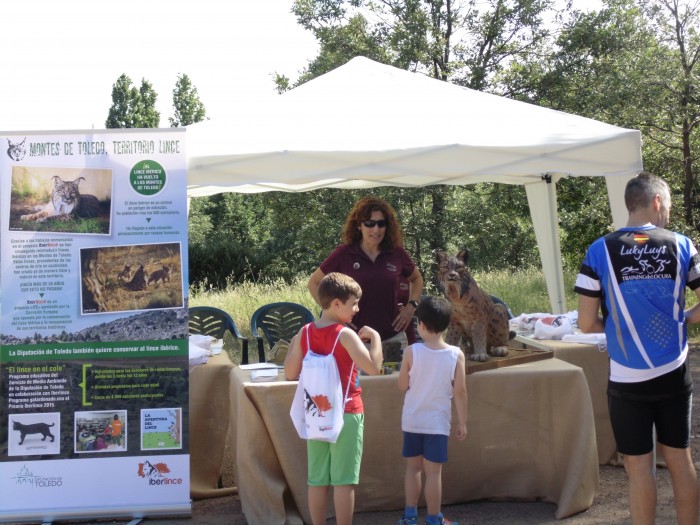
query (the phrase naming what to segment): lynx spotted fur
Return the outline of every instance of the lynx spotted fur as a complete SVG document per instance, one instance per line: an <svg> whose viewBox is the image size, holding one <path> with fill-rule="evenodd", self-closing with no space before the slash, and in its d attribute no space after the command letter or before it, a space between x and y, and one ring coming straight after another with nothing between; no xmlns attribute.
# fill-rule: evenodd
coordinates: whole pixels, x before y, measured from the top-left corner
<svg viewBox="0 0 700 525"><path fill-rule="evenodd" d="M47 204L36 206L35 213L22 215L19 219L28 221L43 222L49 219L68 221L77 217L86 218L93 218L99 216L99 201L95 196L87 194L81 195L79 189L80 182L85 180L83 176L71 181L64 181L58 176L53 176L52 180L54 184L50 200Z"/></svg>
<svg viewBox="0 0 700 525"><path fill-rule="evenodd" d="M463 336L468 344L470 352L469 359L482 362L488 360L489 356L500 357L508 355L508 341L516 335L509 330L508 313L503 305L494 303L489 295L479 287L467 269L467 262L469 253L466 249L461 251L455 256L448 256L444 251L438 250L434 252L439 266L438 283L452 307L452 319L445 338L447 343L458 346Z"/></svg>

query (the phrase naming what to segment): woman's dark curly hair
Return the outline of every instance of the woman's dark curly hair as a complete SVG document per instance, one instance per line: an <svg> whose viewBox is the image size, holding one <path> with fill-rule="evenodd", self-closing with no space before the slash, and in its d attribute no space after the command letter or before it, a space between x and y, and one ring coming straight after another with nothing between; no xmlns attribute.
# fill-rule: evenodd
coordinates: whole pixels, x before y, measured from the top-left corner
<svg viewBox="0 0 700 525"><path fill-rule="evenodd" d="M385 249L392 249L403 245L401 230L397 220L395 211L391 205L382 199L369 196L371 197L364 197L357 202L348 214L343 230L342 235L343 242L348 245L358 243L362 240L362 234L360 230L361 222L370 219L372 212L379 211L383 214L387 224L384 238L380 244L380 248Z"/></svg>

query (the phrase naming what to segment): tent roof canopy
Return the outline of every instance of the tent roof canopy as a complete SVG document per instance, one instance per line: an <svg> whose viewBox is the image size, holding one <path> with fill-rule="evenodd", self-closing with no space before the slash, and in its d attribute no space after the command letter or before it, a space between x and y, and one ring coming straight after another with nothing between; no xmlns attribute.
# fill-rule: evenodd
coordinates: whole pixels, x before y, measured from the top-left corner
<svg viewBox="0 0 700 525"><path fill-rule="evenodd" d="M462 185L481 182L524 183L553 313L567 311L560 251L555 184L560 175L605 176L615 224L619 225L626 215L621 195L627 179L642 170L640 132L472 90L358 57L330 72L289 91L267 105L239 104L239 114L229 122L209 121L191 126L187 131L188 167L188 196L203 196L222 192L305 191L321 188L361 189L387 185L409 187L436 184Z"/></svg>
<svg viewBox="0 0 700 525"><path fill-rule="evenodd" d="M241 105L233 121L223 122L208 121L188 127L188 195L193 196L224 192L305 191L326 187L359 189L385 185L408 186L494 182L521 184L540 180L544 173L599 176L632 174L641 170L641 140L639 131L620 128L605 123L469 89L359 57L280 96L266 105Z"/></svg>

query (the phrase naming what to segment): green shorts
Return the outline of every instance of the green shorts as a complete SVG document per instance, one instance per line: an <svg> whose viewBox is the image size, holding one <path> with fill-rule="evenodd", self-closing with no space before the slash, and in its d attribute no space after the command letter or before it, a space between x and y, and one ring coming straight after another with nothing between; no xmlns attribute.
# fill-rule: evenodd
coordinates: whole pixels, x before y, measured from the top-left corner
<svg viewBox="0 0 700 525"><path fill-rule="evenodd" d="M331 443L314 440L307 440L308 466L308 485L313 486L344 485L355 485L359 483L359 475L362 456L363 442L364 414L352 414L344 413L344 424L336 443Z"/></svg>

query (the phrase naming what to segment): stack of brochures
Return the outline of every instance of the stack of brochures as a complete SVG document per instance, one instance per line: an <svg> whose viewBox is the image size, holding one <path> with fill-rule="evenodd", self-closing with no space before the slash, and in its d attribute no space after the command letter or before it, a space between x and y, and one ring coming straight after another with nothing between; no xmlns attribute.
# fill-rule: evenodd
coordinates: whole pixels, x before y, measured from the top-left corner
<svg viewBox="0 0 700 525"><path fill-rule="evenodd" d="M250 382L265 382L276 381L280 367L274 364L268 363L255 363L257 364L241 365L240 368L244 370L250 370Z"/></svg>
<svg viewBox="0 0 700 525"><path fill-rule="evenodd" d="M259 369L251 371L251 382L260 382L277 381L278 369L276 366L275 368Z"/></svg>

